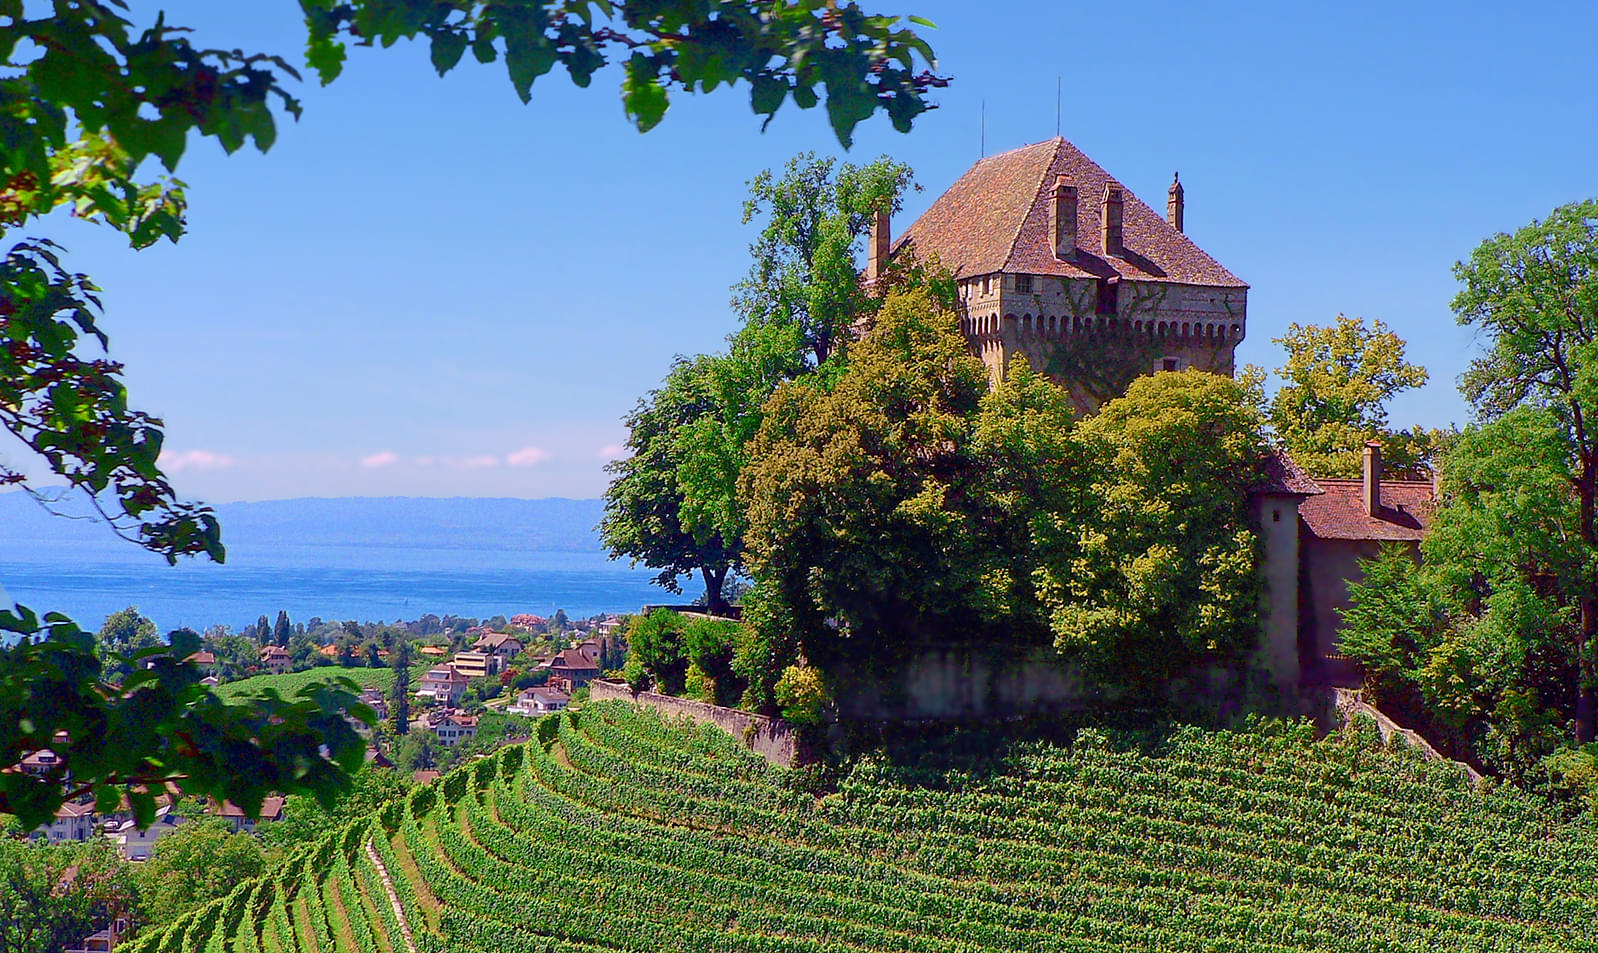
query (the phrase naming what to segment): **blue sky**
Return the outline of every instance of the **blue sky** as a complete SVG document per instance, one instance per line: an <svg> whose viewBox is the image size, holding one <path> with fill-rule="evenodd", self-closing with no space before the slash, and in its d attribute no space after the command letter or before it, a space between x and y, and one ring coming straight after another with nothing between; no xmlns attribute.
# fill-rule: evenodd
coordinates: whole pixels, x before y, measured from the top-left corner
<svg viewBox="0 0 1598 953"><path fill-rule="evenodd" d="M213 502L307 496L598 496L605 483L602 465L626 436L619 418L661 377L672 355L716 348L733 326L727 290L746 270L752 229L739 223L748 178L802 150L841 153L820 111L784 110L764 135L742 89L676 99L663 125L642 137L624 120L612 73L582 91L552 73L523 107L498 65L464 64L442 81L431 72L424 48L358 50L333 86L300 85L305 118L284 124L272 153L225 156L213 142L194 141L178 173L191 189L190 233L181 244L130 253L106 230L68 221L51 233L103 287L113 356L125 361L134 404L166 418L170 469L180 490ZM1056 77L1064 77L1062 132L1156 209L1175 169L1186 187L1188 235L1252 286L1242 360L1276 367L1281 353L1271 342L1290 322L1328 322L1339 312L1384 319L1405 338L1433 383L1393 406L1393 423L1442 425L1467 419L1454 384L1474 345L1450 314L1451 266L1484 237L1598 193L1598 99L1591 95L1591 37L1598 35L1598 3L1545 3L1519 17L1487 3L1166 4L866 2L868 9L929 16L940 69L955 80L908 137L877 118L860 130L851 160L889 154L912 165L925 189L907 203L914 216L978 157L982 103L989 154L1054 135ZM169 21L196 27L198 42L299 56L303 41L292 0L182 2L165 4ZM134 18L147 23L157 5L133 0Z"/></svg>

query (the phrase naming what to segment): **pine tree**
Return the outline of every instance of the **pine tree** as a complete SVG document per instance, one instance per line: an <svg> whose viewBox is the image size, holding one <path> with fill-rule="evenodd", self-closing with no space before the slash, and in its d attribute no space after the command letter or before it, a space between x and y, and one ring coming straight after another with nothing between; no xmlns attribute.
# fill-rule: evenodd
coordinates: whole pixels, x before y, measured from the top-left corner
<svg viewBox="0 0 1598 953"><path fill-rule="evenodd" d="M401 638L395 648L392 661L394 676L391 692L391 706L393 713L395 734L402 736L408 733L409 715L411 649L409 641Z"/></svg>
<svg viewBox="0 0 1598 953"><path fill-rule="evenodd" d="M277 615L275 624L272 631L272 640L276 645L287 646L292 635L293 631L285 611L281 609Z"/></svg>

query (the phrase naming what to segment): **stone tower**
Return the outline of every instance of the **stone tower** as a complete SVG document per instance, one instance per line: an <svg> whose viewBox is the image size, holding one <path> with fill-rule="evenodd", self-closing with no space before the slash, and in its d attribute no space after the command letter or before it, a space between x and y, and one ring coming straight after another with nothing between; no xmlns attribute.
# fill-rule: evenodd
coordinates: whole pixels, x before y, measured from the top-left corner
<svg viewBox="0 0 1598 953"><path fill-rule="evenodd" d="M886 221L875 222L874 239L898 255L911 248L923 262L935 257L958 281L964 334L997 381L1017 354L1067 388L1079 409L1090 412L1119 394L1137 375L1193 367L1230 375L1236 348L1245 336L1247 285L1196 246L1182 231L1185 195L1179 181L1168 192L1168 221L1070 143L1057 138L979 160L900 237L888 243Z"/></svg>

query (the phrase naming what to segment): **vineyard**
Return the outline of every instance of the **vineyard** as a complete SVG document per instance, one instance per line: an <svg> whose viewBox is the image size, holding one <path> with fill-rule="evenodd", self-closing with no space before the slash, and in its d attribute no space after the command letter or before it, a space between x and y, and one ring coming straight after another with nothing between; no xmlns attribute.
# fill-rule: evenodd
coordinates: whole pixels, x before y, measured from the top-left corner
<svg viewBox="0 0 1598 953"><path fill-rule="evenodd" d="M831 795L815 798L722 732L671 725L651 713L603 702L539 721L536 739L473 764L304 849L274 876L246 883L225 899L132 942L134 953L288 953L292 951L461 951L467 953L711 950L727 953L973 953L977 951L1281 951L1598 950L1598 835L1514 789L1473 790L1447 767L1383 748L1372 731L1346 730L1318 743L1296 728L1217 733L1181 729L1153 746L1120 745L1101 732L1083 731L1069 747L1019 742L997 753L1001 771L934 770L920 778L880 759L862 760Z"/></svg>

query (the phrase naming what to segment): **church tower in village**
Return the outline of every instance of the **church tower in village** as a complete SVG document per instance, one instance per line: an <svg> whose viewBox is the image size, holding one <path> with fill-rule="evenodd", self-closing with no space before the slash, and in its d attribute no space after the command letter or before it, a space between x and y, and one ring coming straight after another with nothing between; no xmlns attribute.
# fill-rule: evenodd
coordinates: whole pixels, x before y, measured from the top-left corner
<svg viewBox="0 0 1598 953"><path fill-rule="evenodd" d="M924 262L934 259L952 272L958 284L964 334L997 381L1017 354L1067 389L1080 410L1090 411L1119 395L1137 375L1192 367L1230 375L1236 348L1245 335L1247 286L1183 234L1184 192L1179 180L1169 188L1166 218L1161 217L1071 143L1057 138L979 160L898 239L889 239L887 216L878 216L873 228L867 278L875 278L891 257L909 253Z"/></svg>

